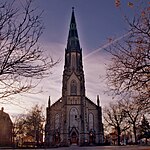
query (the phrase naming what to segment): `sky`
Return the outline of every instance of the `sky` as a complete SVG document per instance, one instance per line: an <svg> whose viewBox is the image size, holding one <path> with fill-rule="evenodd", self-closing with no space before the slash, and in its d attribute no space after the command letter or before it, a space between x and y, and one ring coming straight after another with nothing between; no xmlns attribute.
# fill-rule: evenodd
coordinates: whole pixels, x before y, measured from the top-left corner
<svg viewBox="0 0 150 150"><path fill-rule="evenodd" d="M64 63L64 54L66 46L72 9L74 6L78 33L80 42L83 52L83 65L85 77L86 96L96 103L96 96L100 94L100 98L102 107L106 106L111 100L112 102L112 97L107 95L105 91L108 90L105 82L106 68L109 63L111 63L109 54L102 49L105 48L110 44L108 39L113 38L119 40L126 35L128 27L124 19L125 14L130 17L132 16L132 12L131 8L127 5L127 0L121 0L121 9L115 6L115 0L34 0L33 7L36 7L39 12L43 11L42 19L45 27L44 32L39 41L41 47L47 51L47 55L52 57L55 60L61 60L55 67L51 69L51 74L46 78L42 80L38 86L31 92L35 94L23 94L15 97L13 101L9 103L4 104L0 104L1 108L3 106L6 112L13 116L14 114L25 113L32 107L36 104L42 105L45 109L48 102L48 97L51 96L51 103L55 102L61 97L62 83L62 78ZM37 93L38 90L43 92ZM18 0L18 4L22 0ZM134 0L130 0L131 2Z"/></svg>

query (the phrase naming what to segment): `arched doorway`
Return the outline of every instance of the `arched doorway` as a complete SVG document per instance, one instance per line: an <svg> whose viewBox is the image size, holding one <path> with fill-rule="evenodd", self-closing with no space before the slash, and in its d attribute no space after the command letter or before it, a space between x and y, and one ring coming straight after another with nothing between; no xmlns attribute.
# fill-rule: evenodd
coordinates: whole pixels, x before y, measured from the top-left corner
<svg viewBox="0 0 150 150"><path fill-rule="evenodd" d="M56 145L60 143L60 136L59 132L56 132L53 136L53 141L54 145Z"/></svg>
<svg viewBox="0 0 150 150"><path fill-rule="evenodd" d="M95 136L94 132L91 131L89 134L89 144L95 144Z"/></svg>
<svg viewBox="0 0 150 150"><path fill-rule="evenodd" d="M78 143L78 134L77 136L76 132L72 132L71 137L71 144L73 145L77 145Z"/></svg>

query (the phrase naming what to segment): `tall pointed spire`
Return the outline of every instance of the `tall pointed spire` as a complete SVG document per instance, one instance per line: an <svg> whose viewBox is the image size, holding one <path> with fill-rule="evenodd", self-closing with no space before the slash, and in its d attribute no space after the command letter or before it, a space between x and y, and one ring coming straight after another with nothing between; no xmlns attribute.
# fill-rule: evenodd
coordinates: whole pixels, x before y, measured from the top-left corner
<svg viewBox="0 0 150 150"><path fill-rule="evenodd" d="M65 61L63 75L63 81L62 94L63 96L70 95L72 94L71 89L78 89L79 93L78 94L86 95L85 94L85 86L84 73L82 59L82 50L80 47L79 41L76 24L75 16L74 12L74 8L73 6L72 11L71 20L70 25L68 38L67 42L67 46L65 50ZM73 72L76 77L72 76L73 74ZM68 90L69 89L71 90Z"/></svg>
<svg viewBox="0 0 150 150"><path fill-rule="evenodd" d="M80 51L81 49L80 50L80 45L78 35L76 24L75 16L74 11L74 7L72 7L72 14L71 19L69 32L67 44L67 49L65 50L70 51Z"/></svg>

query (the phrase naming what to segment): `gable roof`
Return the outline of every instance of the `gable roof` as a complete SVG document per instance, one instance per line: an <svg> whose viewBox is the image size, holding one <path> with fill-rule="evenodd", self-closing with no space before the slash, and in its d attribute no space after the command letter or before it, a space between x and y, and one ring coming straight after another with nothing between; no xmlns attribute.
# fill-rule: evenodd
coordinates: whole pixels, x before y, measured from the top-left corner
<svg viewBox="0 0 150 150"><path fill-rule="evenodd" d="M86 97L84 98L92 105L96 107L98 107L93 101Z"/></svg>

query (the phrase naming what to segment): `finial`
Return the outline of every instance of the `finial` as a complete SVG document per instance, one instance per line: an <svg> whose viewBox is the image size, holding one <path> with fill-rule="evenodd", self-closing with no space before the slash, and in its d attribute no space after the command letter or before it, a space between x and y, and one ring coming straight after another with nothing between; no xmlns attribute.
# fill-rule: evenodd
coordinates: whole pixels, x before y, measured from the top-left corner
<svg viewBox="0 0 150 150"><path fill-rule="evenodd" d="M99 94L98 96L97 94L97 105L100 106Z"/></svg>
<svg viewBox="0 0 150 150"><path fill-rule="evenodd" d="M48 106L49 108L51 104L50 103L50 97L49 95Z"/></svg>
<svg viewBox="0 0 150 150"><path fill-rule="evenodd" d="M4 111L4 107L2 107L1 109L2 113Z"/></svg>
<svg viewBox="0 0 150 150"><path fill-rule="evenodd" d="M72 7L72 11L74 11L74 7Z"/></svg>

